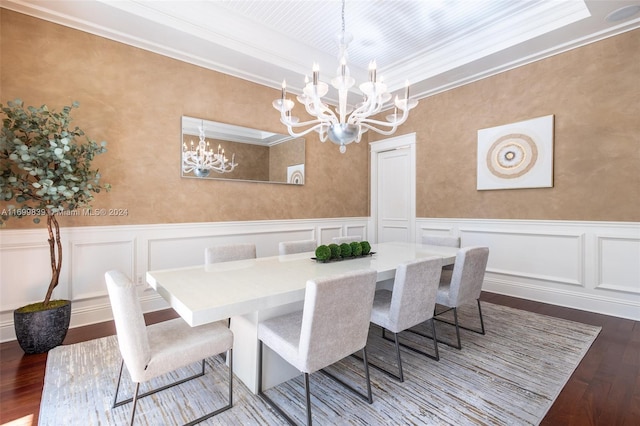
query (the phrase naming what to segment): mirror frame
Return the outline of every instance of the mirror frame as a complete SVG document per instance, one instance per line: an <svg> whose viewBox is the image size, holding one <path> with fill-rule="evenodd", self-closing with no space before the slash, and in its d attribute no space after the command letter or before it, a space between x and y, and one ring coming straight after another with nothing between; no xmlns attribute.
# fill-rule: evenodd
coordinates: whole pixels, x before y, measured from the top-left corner
<svg viewBox="0 0 640 426"><path fill-rule="evenodd" d="M182 115L181 120L180 165L180 173L182 178L264 183L292 185L304 185L305 175L306 149L306 142L304 138L297 138L289 135L281 134L193 117ZM199 143L199 126L204 126L204 135L207 142L226 150L226 159L235 155L235 161L239 166L229 173L221 173L213 172L206 176L198 176L191 172L184 172L184 154L186 146ZM268 149L267 156L270 164L259 167L261 173L271 176L274 171L272 162L281 159L286 168L283 172L280 165L277 170L278 175L283 176L283 180L273 180L269 179L244 177L224 177L242 170L242 160L234 151L244 149L244 145L252 145L256 148L247 147L243 155L250 154L250 150L259 150ZM285 143L290 144L298 141L302 145L295 146L292 152L272 158L273 148L280 146ZM245 156L245 163L251 167L251 161L247 161ZM255 172L255 167L250 171Z"/></svg>

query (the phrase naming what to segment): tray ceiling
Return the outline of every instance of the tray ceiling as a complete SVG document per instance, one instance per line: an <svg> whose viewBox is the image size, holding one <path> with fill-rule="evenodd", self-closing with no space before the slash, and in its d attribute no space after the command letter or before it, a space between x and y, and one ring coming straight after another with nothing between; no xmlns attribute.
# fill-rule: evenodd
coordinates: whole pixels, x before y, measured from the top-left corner
<svg viewBox="0 0 640 426"><path fill-rule="evenodd" d="M369 60L376 59L378 75L382 75L392 91L400 91L407 80L412 84L412 96L420 98L626 31L640 27L640 9L640 1L593 0L347 0L345 8L346 31L355 37L349 48L349 66L358 83L366 79ZM341 2L322 0L286 0L148 1L130 0L108 1L67 1L3 0L1 7L44 19L278 89L285 77L289 91L300 93L305 75L310 75L312 62L319 62L322 80L327 81L335 74L338 65L336 36L341 30ZM625 7L621 19L605 19L608 15ZM357 89L351 95L351 101L358 101Z"/></svg>

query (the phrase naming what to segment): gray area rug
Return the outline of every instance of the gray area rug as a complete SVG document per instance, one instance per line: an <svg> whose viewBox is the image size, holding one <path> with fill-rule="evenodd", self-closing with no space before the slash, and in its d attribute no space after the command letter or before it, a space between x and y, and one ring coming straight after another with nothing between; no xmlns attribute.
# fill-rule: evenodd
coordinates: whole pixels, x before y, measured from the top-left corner
<svg viewBox="0 0 640 426"><path fill-rule="evenodd" d="M371 376L374 404L369 404L319 371L311 376L311 382L314 423L332 425L526 425L539 423L599 333L600 328L487 303L482 303L487 335L482 335L462 330L462 351L440 344L440 361L435 361L408 350L401 350L406 382L401 383L372 368ZM120 360L115 335L77 344L57 347L49 352L39 418L39 425L127 425L131 404L111 409ZM225 404L228 371L220 356L208 359L205 376L139 400L135 424L142 425L167 425L182 424ZM234 380L234 408L200 424L215 425L284 425L281 418L239 381ZM302 423L306 420L303 381L297 378L268 391L268 395L286 408L293 417ZM393 344L381 338L381 329L371 326L367 353L372 362L395 361ZM361 389L365 386L362 362L350 357L329 368L333 374ZM197 372L198 364L141 386L142 391ZM461 323L473 327L479 325L476 306L460 308ZM411 333L403 333L405 343L421 345L427 351L432 351L432 342ZM438 337L450 339L455 337L454 326L437 323ZM120 395L131 395L133 387L125 372Z"/></svg>

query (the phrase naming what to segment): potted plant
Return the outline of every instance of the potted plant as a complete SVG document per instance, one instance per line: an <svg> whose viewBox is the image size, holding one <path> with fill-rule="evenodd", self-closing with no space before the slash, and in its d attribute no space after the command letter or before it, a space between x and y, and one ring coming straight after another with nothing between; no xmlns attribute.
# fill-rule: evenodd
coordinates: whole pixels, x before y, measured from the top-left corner
<svg viewBox="0 0 640 426"><path fill-rule="evenodd" d="M106 152L106 141L99 144L87 137L81 141L77 139L85 134L79 127L70 128L70 112L79 105L75 101L72 106L64 106L61 112L50 111L45 104L39 108L23 106L23 102L18 99L0 107L3 118L3 125L0 137L0 200L4 204L0 217L0 226L11 217L31 217L38 224L43 216L46 220L50 252L51 278L44 300L14 310L14 325L18 341L25 353L41 353L61 344L68 330L71 313L71 300L51 300L53 292L58 284L63 260L59 226L57 216L88 206L95 193L110 189L110 185L100 183L100 175L97 169L92 169L91 164L95 156Z"/></svg>

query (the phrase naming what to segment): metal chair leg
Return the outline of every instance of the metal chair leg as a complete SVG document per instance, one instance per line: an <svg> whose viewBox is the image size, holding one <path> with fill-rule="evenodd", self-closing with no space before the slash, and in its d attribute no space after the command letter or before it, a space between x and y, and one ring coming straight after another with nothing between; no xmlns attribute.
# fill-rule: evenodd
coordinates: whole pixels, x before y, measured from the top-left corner
<svg viewBox="0 0 640 426"><path fill-rule="evenodd" d="M174 386L181 384L193 379L204 376L205 372L205 360L202 360L201 363L202 367L200 372L186 378L180 380L158 388L149 391L138 395L138 400L145 397L167 389ZM124 360L121 366L120 373L116 390L116 394L114 398L114 402L111 408L115 408L133 401L133 398L130 398L117 402L117 395L123 370Z"/></svg>
<svg viewBox="0 0 640 426"><path fill-rule="evenodd" d="M398 333L394 333L395 346L396 352L396 356L399 374L399 378L400 382L404 382L403 370L402 365L400 350L400 345L398 337Z"/></svg>
<svg viewBox="0 0 640 426"><path fill-rule="evenodd" d="M193 426L202 422L205 420L215 416L220 413L229 409L233 407L233 399L232 395L233 387L233 352L231 347L226 354L227 359L229 359L229 387L228 404L195 420L188 422L183 426ZM204 366L204 360L203 362L203 368Z"/></svg>
<svg viewBox="0 0 640 426"><path fill-rule="evenodd" d="M355 394L361 397L366 400L371 405L373 401L370 383L369 368L368 369L369 364L367 361L366 347L362 349L363 353L363 358L360 359L364 362L365 373L367 385L367 392L366 396L358 390L341 379L329 372L324 369L318 370L351 391ZM356 356L356 358L360 358Z"/></svg>
<svg viewBox="0 0 640 426"><path fill-rule="evenodd" d="M308 373L304 373L305 388L306 400L307 425L307 426L311 426L312 425L311 404L310 392L309 375Z"/></svg>
<svg viewBox="0 0 640 426"><path fill-rule="evenodd" d="M205 374L205 359L201 363L202 368L201 372L186 378L161 387L141 394L139 392L140 383L136 383L133 397L119 402L117 400L124 364L124 359L121 364L113 405L113 408L132 402L132 408L131 412L130 425L133 425L135 413L137 405L137 401L142 398L169 388L186 382L192 379L200 377ZM228 404L195 420L186 423L185 426L192 426L231 408L233 405L233 364L232 347L227 352L227 357L229 360L229 387Z"/></svg>
<svg viewBox="0 0 640 426"><path fill-rule="evenodd" d="M121 362L116 389L112 406L112 408L115 408L117 403L117 398L121 381L121 379L124 367L124 358Z"/></svg>
<svg viewBox="0 0 640 426"><path fill-rule="evenodd" d="M462 349L461 348L460 329L459 324L457 313L457 308L453 308L455 325L457 340L457 344L456 348L458 349Z"/></svg>
<svg viewBox="0 0 640 426"><path fill-rule="evenodd" d="M261 398L282 417L291 425L296 425L295 421L287 414L270 398L263 392L262 385L263 356L263 348L264 344L260 340L259 344L258 371L258 396ZM308 417L310 414L310 405L308 405ZM308 377L305 377L305 385L307 385Z"/></svg>
<svg viewBox="0 0 640 426"><path fill-rule="evenodd" d="M400 350L399 346L401 345L398 338L398 333L394 333L394 338L396 353L396 359L398 367L398 375L374 363L369 361L366 363L367 367L370 366L383 373L401 382L405 381L404 380L401 359ZM387 338L385 332L386 330L382 327L383 332L382 333L383 339L386 340L391 341L391 339ZM364 361L364 359L354 354L352 356L360 361Z"/></svg>
<svg viewBox="0 0 640 426"><path fill-rule="evenodd" d="M414 347L401 342L399 342L399 345L414 352L425 356L434 360L439 361L439 353L437 345L438 340L434 340L434 354L431 354L425 351L423 351ZM432 329L432 335L428 335L412 329L407 329L406 331L426 338L435 339L436 334L435 333L435 325L431 317ZM391 341L391 339L385 337L385 339Z"/></svg>
<svg viewBox="0 0 640 426"><path fill-rule="evenodd" d="M136 407L137 405L138 395L140 383L138 382L135 387L134 395L132 399L132 407L130 421L130 426L133 426L135 413Z"/></svg>
<svg viewBox="0 0 640 426"><path fill-rule="evenodd" d="M477 299L477 302L479 314L481 325L481 330L480 334L485 335L485 330L482 312L481 308L480 299Z"/></svg>
<svg viewBox="0 0 640 426"><path fill-rule="evenodd" d="M481 328L480 330L475 329L466 327L459 324L457 313L457 308L450 308L434 315L434 319L440 322L446 323L451 325L455 325L456 329L457 341L458 345L456 346L442 340L438 340L439 342L444 343L457 349L461 349L460 333L459 329L463 329L469 331L479 334L485 335L486 333L483 318L481 307L480 299L477 299L477 303L478 309ZM436 317L453 309L454 315L454 321L453 323L449 321L438 318Z"/></svg>
<svg viewBox="0 0 640 426"><path fill-rule="evenodd" d="M369 404L372 404L373 402L371 387L370 378L369 366L367 358L366 345L362 350L363 354L363 358L365 373L367 389L367 399Z"/></svg>

